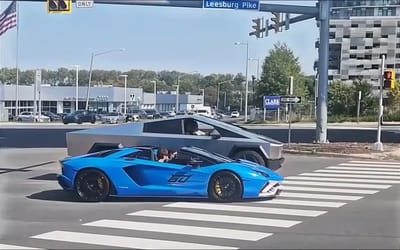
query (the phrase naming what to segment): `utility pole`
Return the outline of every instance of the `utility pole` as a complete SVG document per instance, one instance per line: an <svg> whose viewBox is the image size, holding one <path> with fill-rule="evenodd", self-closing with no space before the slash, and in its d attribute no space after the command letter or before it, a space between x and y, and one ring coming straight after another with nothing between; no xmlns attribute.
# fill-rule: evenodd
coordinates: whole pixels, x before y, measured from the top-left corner
<svg viewBox="0 0 400 250"><path fill-rule="evenodd" d="M381 73L379 79L380 83L379 85L380 89L379 100L379 111L378 116L377 135L377 140L373 145L373 149L376 151L383 151L383 144L381 141L381 124L383 116L383 82L384 80L383 73L385 69L385 55L383 55L381 61Z"/></svg>

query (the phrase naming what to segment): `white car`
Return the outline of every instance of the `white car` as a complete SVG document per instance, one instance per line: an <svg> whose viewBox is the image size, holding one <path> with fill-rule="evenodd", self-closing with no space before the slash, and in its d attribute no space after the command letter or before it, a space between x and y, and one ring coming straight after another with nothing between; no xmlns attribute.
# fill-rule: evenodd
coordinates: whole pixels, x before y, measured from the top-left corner
<svg viewBox="0 0 400 250"><path fill-rule="evenodd" d="M25 111L26 112L21 112L15 119L16 121L23 122L23 121L28 122L50 122L50 117L41 114L40 117L38 113L37 113Z"/></svg>
<svg viewBox="0 0 400 250"><path fill-rule="evenodd" d="M231 118L239 118L240 115L238 111L233 111L231 114Z"/></svg>
<svg viewBox="0 0 400 250"><path fill-rule="evenodd" d="M124 115L116 112L111 112L113 113L109 113L102 116L102 123L116 124L125 122L126 118Z"/></svg>

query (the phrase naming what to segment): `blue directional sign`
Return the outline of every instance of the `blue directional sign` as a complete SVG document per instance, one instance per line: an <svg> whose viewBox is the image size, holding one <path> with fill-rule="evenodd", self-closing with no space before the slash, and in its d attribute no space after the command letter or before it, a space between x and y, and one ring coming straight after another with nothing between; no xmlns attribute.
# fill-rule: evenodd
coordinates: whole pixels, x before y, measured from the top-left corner
<svg viewBox="0 0 400 250"><path fill-rule="evenodd" d="M263 98L264 108L269 109L278 109L280 105L280 96L264 96Z"/></svg>
<svg viewBox="0 0 400 250"><path fill-rule="evenodd" d="M259 10L259 0L203 0L203 8L208 8L227 9L231 9L250 10Z"/></svg>

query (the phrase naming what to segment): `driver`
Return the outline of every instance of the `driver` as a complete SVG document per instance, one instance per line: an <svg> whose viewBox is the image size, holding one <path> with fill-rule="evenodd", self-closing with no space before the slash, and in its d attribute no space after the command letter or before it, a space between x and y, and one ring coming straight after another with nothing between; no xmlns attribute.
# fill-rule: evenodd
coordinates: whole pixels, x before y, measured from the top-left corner
<svg viewBox="0 0 400 250"><path fill-rule="evenodd" d="M168 150L168 149L162 147L157 150L157 158L159 162L167 162L173 159L177 154L177 152L170 153Z"/></svg>

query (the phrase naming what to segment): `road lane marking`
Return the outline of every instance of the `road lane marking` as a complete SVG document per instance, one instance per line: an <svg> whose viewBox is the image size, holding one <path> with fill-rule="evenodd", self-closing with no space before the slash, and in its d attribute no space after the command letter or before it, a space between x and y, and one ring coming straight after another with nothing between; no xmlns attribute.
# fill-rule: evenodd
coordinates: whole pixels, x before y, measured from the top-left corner
<svg viewBox="0 0 400 250"><path fill-rule="evenodd" d="M398 165L400 168L400 162L396 162L380 161L362 161L352 160L354 161L350 161L346 164L377 164L394 165Z"/></svg>
<svg viewBox="0 0 400 250"><path fill-rule="evenodd" d="M164 205L164 207L182 208L193 209L198 209L213 210L222 211L243 212L258 213L269 214L290 215L295 216L316 217L323 214L327 213L327 211L309 210L304 210L290 209L280 208L258 207L243 206L233 205L225 205L205 203L200 203L179 202L175 203Z"/></svg>
<svg viewBox="0 0 400 250"><path fill-rule="evenodd" d="M336 170L322 169L320 170L315 170L314 172L332 173L339 173L356 174L368 174L385 175L400 175L400 172L388 172L370 171L360 171L342 170Z"/></svg>
<svg viewBox="0 0 400 250"><path fill-rule="evenodd" d="M289 186L285 185L287 186L282 186L281 189L286 190L306 191L325 192L342 193L346 193L365 194L374 194L378 192L380 191L378 190L367 190L351 189L347 189L339 188L341 189L325 188L316 188L312 187L296 186Z"/></svg>
<svg viewBox="0 0 400 250"><path fill-rule="evenodd" d="M39 248L34 248L22 246L17 245L1 244L0 245L0 249L6 249L13 250L15 249L26 250L24 249L29 250L39 250Z"/></svg>
<svg viewBox="0 0 400 250"><path fill-rule="evenodd" d="M301 176L314 176L333 177L354 178L360 178L379 179L383 179L400 180L400 176L385 176L367 175L349 174L344 174L326 173L302 173Z"/></svg>
<svg viewBox="0 0 400 250"><path fill-rule="evenodd" d="M329 202L313 201L295 200L291 200L275 198L276 199L271 200L259 201L253 202L256 203L276 204L288 205L305 206L325 207L336 207L334 208L340 207L348 203L334 202Z"/></svg>
<svg viewBox="0 0 400 250"><path fill-rule="evenodd" d="M353 182L368 183L372 183L391 184L400 184L400 179L399 181L393 180L379 180L373 179L375 180L367 179L357 179L337 178L331 178L315 177L295 176L288 176L290 177L285 177L286 180L302 180L319 181L323 181L342 182Z"/></svg>
<svg viewBox="0 0 400 250"><path fill-rule="evenodd" d="M136 216L152 217L161 218L176 219L189 220L200 221L217 222L238 224L253 225L262 226L281 227L288 228L293 226L302 222L303 221L287 220L275 219L271 219L255 217L247 217L224 215L194 213L172 212L168 211L146 210L141 210L141 211L130 213L127 215Z"/></svg>
<svg viewBox="0 0 400 250"><path fill-rule="evenodd" d="M111 220L104 220L106 219L83 224L86 226L103 227L119 229L133 230L176 234L189 235L209 237L231 239L249 241L256 241L274 235L271 233L266 233L251 231L228 229L205 227L189 226L169 224L156 223L140 222L131 221Z"/></svg>
<svg viewBox="0 0 400 250"><path fill-rule="evenodd" d="M325 182L311 181L313 182L307 181L298 181L284 180L282 185L298 185L317 186L337 187L344 187L359 188L386 189L391 187L391 185L387 185L369 184L363 184L343 183L333 183Z"/></svg>
<svg viewBox="0 0 400 250"><path fill-rule="evenodd" d="M278 197L300 198L322 199L331 200L349 200L353 201L358 200L363 198L363 196L358 196L342 195L324 194L308 193L288 192L284 191L286 192L281 192Z"/></svg>
<svg viewBox="0 0 400 250"><path fill-rule="evenodd" d="M342 166L357 167L372 167L389 168L400 168L400 165L395 165L373 164L360 164L346 163L342 163L338 165Z"/></svg>
<svg viewBox="0 0 400 250"><path fill-rule="evenodd" d="M326 168L329 169L338 169L347 170L359 170L376 171L387 171L400 172L400 167L399 169L395 169L391 168L390 169L386 168L374 168L356 167L351 167L343 166L345 167L337 166L330 166Z"/></svg>
<svg viewBox="0 0 400 250"><path fill-rule="evenodd" d="M161 240L142 238L133 237L117 236L107 235L88 233L84 233L64 231L54 231L30 237L37 239L60 241L75 243L89 244L106 246L126 248L145 249L238 249L233 247L192 243L181 242L175 241Z"/></svg>

